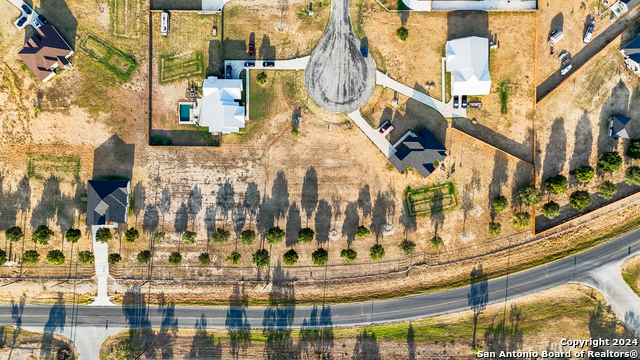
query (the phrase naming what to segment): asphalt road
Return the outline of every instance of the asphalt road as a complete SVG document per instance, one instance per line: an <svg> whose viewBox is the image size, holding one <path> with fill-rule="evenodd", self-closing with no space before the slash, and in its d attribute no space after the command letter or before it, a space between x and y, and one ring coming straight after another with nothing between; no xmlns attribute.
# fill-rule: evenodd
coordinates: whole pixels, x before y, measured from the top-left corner
<svg viewBox="0 0 640 360"><path fill-rule="evenodd" d="M376 80L375 64L371 56L364 58L360 51L361 43L353 31L349 11L350 0L336 0L331 2L331 15L328 27L323 37L312 54L305 72L305 83L309 96L321 107L328 112L349 114L366 104L374 91Z"/></svg>

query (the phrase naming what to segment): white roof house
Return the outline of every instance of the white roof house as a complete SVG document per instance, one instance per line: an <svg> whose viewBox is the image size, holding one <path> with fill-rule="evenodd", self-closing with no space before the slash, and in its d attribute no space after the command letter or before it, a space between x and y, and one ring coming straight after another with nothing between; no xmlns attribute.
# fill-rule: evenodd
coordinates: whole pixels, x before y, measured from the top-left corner
<svg viewBox="0 0 640 360"><path fill-rule="evenodd" d="M485 95L490 93L491 87L491 80L489 70L489 39L472 36L453 40L446 42L446 71L451 73L451 95Z"/></svg>
<svg viewBox="0 0 640 360"><path fill-rule="evenodd" d="M211 133L215 133L220 132L224 134L239 132L239 128L244 128L245 124L245 108L236 101L241 99L243 83L241 79L219 79L216 77L211 76L203 81L203 94L201 106L200 121L200 126L207 127Z"/></svg>

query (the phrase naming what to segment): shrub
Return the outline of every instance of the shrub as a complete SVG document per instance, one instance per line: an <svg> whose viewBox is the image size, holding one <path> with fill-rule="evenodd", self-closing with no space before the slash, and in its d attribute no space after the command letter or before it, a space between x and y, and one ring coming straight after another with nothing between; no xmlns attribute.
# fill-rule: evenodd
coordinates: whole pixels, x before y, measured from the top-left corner
<svg viewBox="0 0 640 360"><path fill-rule="evenodd" d="M235 251L234 250L226 259L225 257L225 261L229 262L233 265L237 265L240 262L241 258L241 254Z"/></svg>
<svg viewBox="0 0 640 360"><path fill-rule="evenodd" d="M262 86L262 85L266 84L267 78L267 74L264 72L260 72L256 77L256 83Z"/></svg>
<svg viewBox="0 0 640 360"><path fill-rule="evenodd" d="M112 234L109 228L101 228L97 230L96 235L96 241L102 243L106 243L110 240L112 239Z"/></svg>
<svg viewBox="0 0 640 360"><path fill-rule="evenodd" d="M138 239L140 235L138 230L134 228L129 228L125 233L125 240L127 243L131 243Z"/></svg>
<svg viewBox="0 0 640 360"><path fill-rule="evenodd" d="M108 263L112 265L114 265L120 262L121 260L121 255L118 253L112 253L108 255Z"/></svg>
<svg viewBox="0 0 640 360"><path fill-rule="evenodd" d="M182 259L182 255L178 252L172 252L169 256L168 260L169 264L170 264L174 266L179 266L181 263Z"/></svg>
<svg viewBox="0 0 640 360"><path fill-rule="evenodd" d="M292 249L288 251L283 255L283 261L285 265L294 265L298 262L299 257L297 253L294 249Z"/></svg>
<svg viewBox="0 0 640 360"><path fill-rule="evenodd" d="M32 237L32 241L36 242L42 245L48 245L49 241L54 234L54 232L45 225L40 225L33 234Z"/></svg>
<svg viewBox="0 0 640 360"><path fill-rule="evenodd" d="M400 251L403 255L409 256L412 255L415 250L416 244L413 242L406 239L400 243L398 247Z"/></svg>
<svg viewBox="0 0 640 360"><path fill-rule="evenodd" d="M599 186L598 191L598 195L603 198L609 200L613 198L613 197L616 193L617 192L616 185L609 181L605 181L602 185Z"/></svg>
<svg viewBox="0 0 640 360"><path fill-rule="evenodd" d="M65 238L67 242L72 243L77 243L81 236L81 232L79 229L69 228L65 234Z"/></svg>
<svg viewBox="0 0 640 360"><path fill-rule="evenodd" d="M503 213L508 207L509 206L507 198L503 196L496 196L492 201L492 207L495 212L499 214L499 213Z"/></svg>
<svg viewBox="0 0 640 360"><path fill-rule="evenodd" d="M304 228L299 231L297 236L298 240L302 243L309 243L313 241L315 234L314 230L310 228Z"/></svg>
<svg viewBox="0 0 640 360"><path fill-rule="evenodd" d="M561 210L560 205L553 201L550 201L542 207L541 212L543 215L549 219L553 219L560 215Z"/></svg>
<svg viewBox="0 0 640 360"><path fill-rule="evenodd" d="M47 262L52 265L57 266L63 265L65 261L65 257L63 253L59 250L53 250L49 251L46 258L46 262Z"/></svg>
<svg viewBox="0 0 640 360"><path fill-rule="evenodd" d="M618 152L607 152L602 155L598 161L598 170L605 172L612 172L617 170L621 168L622 163L622 159Z"/></svg>
<svg viewBox="0 0 640 360"><path fill-rule="evenodd" d="M211 262L210 255L207 253L201 253L198 258L199 263L202 265L206 266L210 264Z"/></svg>
<svg viewBox="0 0 640 360"><path fill-rule="evenodd" d="M571 194L569 204L575 209L579 211L582 211L591 204L590 194L586 191L575 191L575 192Z"/></svg>
<svg viewBox="0 0 640 360"><path fill-rule="evenodd" d="M266 237L269 244L276 244L282 242L285 236L285 233L281 228L277 227L273 227L269 229L268 229L266 233Z"/></svg>
<svg viewBox="0 0 640 360"><path fill-rule="evenodd" d="M153 240L158 243L160 243L164 241L165 237L165 232L155 232L153 235Z"/></svg>
<svg viewBox="0 0 640 360"><path fill-rule="evenodd" d="M94 254L90 251L82 251L78 253L78 262L84 265L91 264L93 264L95 260Z"/></svg>
<svg viewBox="0 0 640 360"><path fill-rule="evenodd" d="M590 166L586 165L582 165L575 170L575 175L577 180L582 183L586 184L590 182L591 182L594 177L595 173L594 169Z"/></svg>
<svg viewBox="0 0 640 360"><path fill-rule="evenodd" d="M356 260L357 256L357 254L355 250L351 249L343 249L340 254L340 257L344 259L348 263L350 263Z"/></svg>
<svg viewBox="0 0 640 360"><path fill-rule="evenodd" d="M328 260L328 251L322 248L318 248L317 250L312 253L312 261L315 265L319 265L320 266L325 265Z"/></svg>
<svg viewBox="0 0 640 360"><path fill-rule="evenodd" d="M262 268L268 266L270 261L269 258L269 252L265 249L261 249L257 251L252 255L252 263L258 268Z"/></svg>
<svg viewBox="0 0 640 360"><path fill-rule="evenodd" d="M230 232L221 228L218 228L211 234L210 239L211 241L216 244L222 244L227 243L230 237Z"/></svg>
<svg viewBox="0 0 640 360"><path fill-rule="evenodd" d="M370 235L370 230L364 226L362 225L356 229L356 237L359 238L364 238Z"/></svg>
<svg viewBox="0 0 640 360"><path fill-rule="evenodd" d="M4 265L5 264L7 260L7 256L5 251L4 250L0 250L0 266Z"/></svg>
<svg viewBox="0 0 640 360"><path fill-rule="evenodd" d="M433 249L437 250L441 248L445 245L444 242L441 237L437 236L434 236L429 240L430 244Z"/></svg>
<svg viewBox="0 0 640 360"><path fill-rule="evenodd" d="M141 251L137 256L137 261L141 264L146 264L150 262L151 261L152 255L150 251L148 250L143 250L145 251Z"/></svg>
<svg viewBox="0 0 640 360"><path fill-rule="evenodd" d="M385 255L385 251L383 247L378 244L374 244L370 249L370 255L371 259L376 260L382 259Z"/></svg>
<svg viewBox="0 0 640 360"><path fill-rule="evenodd" d="M34 250L29 250L25 251L22 257L21 262L23 265L34 265L38 263L40 259L39 258L40 256L38 252Z"/></svg>
<svg viewBox="0 0 640 360"><path fill-rule="evenodd" d="M290 133L293 136L298 136L299 134L299 130L295 128L293 128Z"/></svg>
<svg viewBox="0 0 640 360"><path fill-rule="evenodd" d="M626 154L629 158L636 159L640 159L640 139L631 139L629 145L627 149Z"/></svg>
<svg viewBox="0 0 640 360"><path fill-rule="evenodd" d="M5 234L7 239L11 242L16 242L20 240L24 237L24 234L22 230L19 226L14 226L6 230Z"/></svg>
<svg viewBox="0 0 640 360"><path fill-rule="evenodd" d="M192 245L195 243L196 233L191 231L185 231L182 236L182 240L185 245Z"/></svg>
<svg viewBox="0 0 640 360"><path fill-rule="evenodd" d="M489 234L496 237L500 235L501 231L501 223L491 222L489 224Z"/></svg>
<svg viewBox="0 0 640 360"><path fill-rule="evenodd" d="M409 34L408 29L403 26L396 30L396 34L400 40L404 41L408 38Z"/></svg>
<svg viewBox="0 0 640 360"><path fill-rule="evenodd" d="M521 230L526 228L530 226L532 222L532 220L531 215L527 212L521 212L514 214L512 218L512 225L517 229Z"/></svg>
<svg viewBox="0 0 640 360"><path fill-rule="evenodd" d="M542 195L540 190L530 185L520 188L518 192L517 196L525 205L532 206L539 204L542 200Z"/></svg>
<svg viewBox="0 0 640 360"><path fill-rule="evenodd" d="M625 182L629 185L640 185L640 167L636 166L632 166L628 168L627 168L625 172Z"/></svg>
<svg viewBox="0 0 640 360"><path fill-rule="evenodd" d="M553 194L561 194L565 193L568 189L568 182L565 176L559 174L555 176L547 178L544 184L548 191Z"/></svg>
<svg viewBox="0 0 640 360"><path fill-rule="evenodd" d="M252 243L255 238L255 232L252 230L245 230L241 232L240 237L242 243L248 245L252 244Z"/></svg>

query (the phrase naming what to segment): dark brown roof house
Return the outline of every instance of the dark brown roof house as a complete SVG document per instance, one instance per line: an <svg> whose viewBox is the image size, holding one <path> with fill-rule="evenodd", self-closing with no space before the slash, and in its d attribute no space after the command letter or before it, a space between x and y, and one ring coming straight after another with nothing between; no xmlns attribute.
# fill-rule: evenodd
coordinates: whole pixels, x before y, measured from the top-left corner
<svg viewBox="0 0 640 360"><path fill-rule="evenodd" d="M55 75L54 69L58 67L65 68L70 64L68 58L74 54L74 52L51 24L44 24L36 29L36 34L26 42L23 49L18 54L29 68L40 81L45 82Z"/></svg>

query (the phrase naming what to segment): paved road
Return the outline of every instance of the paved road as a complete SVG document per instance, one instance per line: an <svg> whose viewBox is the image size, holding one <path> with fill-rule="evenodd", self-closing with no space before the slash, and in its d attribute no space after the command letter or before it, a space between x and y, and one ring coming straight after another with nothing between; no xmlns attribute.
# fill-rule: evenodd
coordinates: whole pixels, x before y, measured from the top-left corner
<svg viewBox="0 0 640 360"><path fill-rule="evenodd" d="M305 73L305 83L309 96L321 107L328 112L348 114L356 110L368 102L374 90L376 80L375 65L371 56L364 58L360 51L360 42L353 31L349 13L350 0L333 0L331 4L331 16L328 27L319 44L313 52Z"/></svg>

